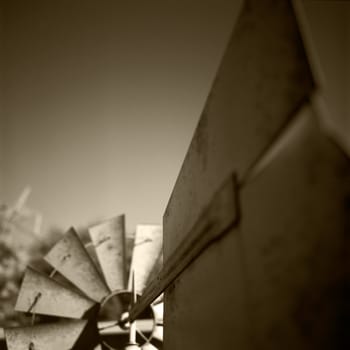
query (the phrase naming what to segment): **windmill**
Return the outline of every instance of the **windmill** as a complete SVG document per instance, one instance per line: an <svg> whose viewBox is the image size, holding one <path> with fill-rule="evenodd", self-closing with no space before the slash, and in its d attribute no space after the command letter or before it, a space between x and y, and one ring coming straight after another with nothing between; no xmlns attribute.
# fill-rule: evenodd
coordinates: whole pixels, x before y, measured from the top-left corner
<svg viewBox="0 0 350 350"><path fill-rule="evenodd" d="M157 225L138 225L134 239L131 244L125 233L125 216L121 215L88 228L90 242L84 245L74 228L69 229L42 259L51 269L49 274L29 266L25 271L15 310L32 315L32 326L5 329L5 336L8 350L38 350L119 349L157 349L161 345L163 328L162 321L162 302L156 301L145 310L135 322L128 322L128 312L135 303L150 279L159 269L159 265L162 259L162 228ZM36 315L45 315L47 323L36 322Z"/></svg>

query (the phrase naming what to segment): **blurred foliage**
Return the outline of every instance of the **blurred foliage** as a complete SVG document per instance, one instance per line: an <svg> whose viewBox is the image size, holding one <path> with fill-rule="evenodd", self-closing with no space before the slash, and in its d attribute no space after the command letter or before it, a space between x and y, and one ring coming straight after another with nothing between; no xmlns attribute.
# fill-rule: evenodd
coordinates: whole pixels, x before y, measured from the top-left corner
<svg viewBox="0 0 350 350"><path fill-rule="evenodd" d="M14 308L19 290L22 277L25 269L28 264L33 261L40 258L44 246L35 234L31 232L30 222L24 222L19 214L8 216L8 210L6 206L1 206L0 209L0 327L10 327L28 324L31 318L22 313L17 313Z"/></svg>

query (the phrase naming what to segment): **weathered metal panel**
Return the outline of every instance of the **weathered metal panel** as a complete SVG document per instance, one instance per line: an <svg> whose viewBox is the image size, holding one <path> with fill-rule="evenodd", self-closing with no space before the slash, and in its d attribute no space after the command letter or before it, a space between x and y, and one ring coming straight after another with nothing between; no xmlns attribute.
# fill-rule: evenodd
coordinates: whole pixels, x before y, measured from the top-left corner
<svg viewBox="0 0 350 350"><path fill-rule="evenodd" d="M233 226L237 224L239 217L237 201L237 185L235 176L231 175L220 187L209 204L202 213L191 230L182 242L166 260L162 269L158 275L145 289L141 297L134 306L130 309L130 318L133 320L153 301L180 275L207 247Z"/></svg>
<svg viewBox="0 0 350 350"><path fill-rule="evenodd" d="M77 341L87 324L87 320L72 320L70 321L66 321L42 325L38 325L31 327L10 328L5 330L5 334L8 350L73 350Z"/></svg>
<svg viewBox="0 0 350 350"><path fill-rule="evenodd" d="M121 215L89 228L89 233L92 241L104 276L108 287L112 290L118 290L125 289L126 279L125 243L125 219L124 215Z"/></svg>
<svg viewBox="0 0 350 350"><path fill-rule="evenodd" d="M209 96L165 213L163 223L166 234L164 244L165 259L190 230L203 208L209 201L218 185L233 172L237 172L239 179L244 178L255 161L283 128L303 101L309 97L313 90L313 81L292 7L289 1L271 0L245 0L234 28L232 36L220 66Z"/></svg>
<svg viewBox="0 0 350 350"><path fill-rule="evenodd" d="M73 284L89 297L97 302L99 302L110 293L108 287L103 280L98 271L91 258L87 252L74 229L72 227L59 242L57 242L45 257L44 259Z"/></svg>
<svg viewBox="0 0 350 350"><path fill-rule="evenodd" d="M261 172L241 188L241 219L239 227L228 232L223 238L212 245L191 265L165 293L165 328L164 343L167 350L212 349L304 349L315 349L330 350L346 348L349 338L344 317L348 317L346 283L349 262L347 257L349 244L345 230L348 223L348 204L350 192L350 163L341 150L319 128L312 111L309 107L301 111L288 135L288 139Z"/></svg>
<svg viewBox="0 0 350 350"><path fill-rule="evenodd" d="M342 334L348 334L347 325L344 321L347 312L345 300L348 260L346 256L348 251L346 228L349 213L346 204L350 197L350 163L343 152L320 131L310 108L305 108L293 128L287 144L263 171L244 187L241 193L242 219L240 234L242 238L249 305L250 326L254 334L255 346L270 349L341 349L346 348Z"/></svg>
<svg viewBox="0 0 350 350"><path fill-rule="evenodd" d="M60 317L73 318L80 318L95 305L95 302L63 286L49 277L30 268L27 268L22 283L15 308L16 311L27 312L38 314L48 315Z"/></svg>
<svg viewBox="0 0 350 350"><path fill-rule="evenodd" d="M142 294L148 280L148 278L162 249L163 239L163 234L162 227L158 225L138 225L136 231L135 240L130 270L134 272L135 278L135 288L137 293ZM131 286L131 273L129 279L129 286Z"/></svg>
<svg viewBox="0 0 350 350"><path fill-rule="evenodd" d="M165 292L164 329L164 348L168 350L188 350L199 349L203 350L222 349L238 349L243 350L250 349L249 326L246 304L246 292L244 266L242 261L241 238L231 230L221 239L213 244L194 261Z"/></svg>

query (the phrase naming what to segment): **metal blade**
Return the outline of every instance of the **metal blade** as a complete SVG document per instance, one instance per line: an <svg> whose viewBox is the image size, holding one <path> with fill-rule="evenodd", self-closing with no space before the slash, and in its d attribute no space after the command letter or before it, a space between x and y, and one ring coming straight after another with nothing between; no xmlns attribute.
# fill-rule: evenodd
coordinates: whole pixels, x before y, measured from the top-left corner
<svg viewBox="0 0 350 350"><path fill-rule="evenodd" d="M98 271L91 258L87 252L74 229L72 227L64 236L49 252L44 259L59 272L90 298L98 302L108 295L110 291L98 272Z"/></svg>
<svg viewBox="0 0 350 350"><path fill-rule="evenodd" d="M95 305L95 302L65 287L47 276L40 273L31 268L27 268L24 277L19 294L15 308L16 311L27 312L39 314L72 318L80 318Z"/></svg>
<svg viewBox="0 0 350 350"><path fill-rule="evenodd" d="M152 334L152 338L156 339L160 341L163 341L163 336L164 310L164 303L162 302L155 305L152 305L152 307L154 314L156 326Z"/></svg>
<svg viewBox="0 0 350 350"><path fill-rule="evenodd" d="M74 349L74 346L82 333L87 324L87 320L71 320L48 324L38 325L31 327L24 327L5 329L5 336L8 350L33 350L31 349L40 350L69 350Z"/></svg>
<svg viewBox="0 0 350 350"><path fill-rule="evenodd" d="M153 338L159 341L163 341L163 326L157 325L154 330L152 334L152 338Z"/></svg>
<svg viewBox="0 0 350 350"><path fill-rule="evenodd" d="M157 350L159 349L150 343L144 343L146 344L142 345L141 349L144 350Z"/></svg>
<svg viewBox="0 0 350 350"><path fill-rule="evenodd" d="M142 294L151 273L157 260L161 253L162 249L163 236L162 227L159 225L138 225L136 231L134 247L132 258L130 271L135 271L135 284L137 294ZM129 278L129 287L131 284L131 278Z"/></svg>
<svg viewBox="0 0 350 350"><path fill-rule="evenodd" d="M89 233L92 241L104 276L108 286L112 290L118 290L125 289L126 274L125 251L125 215L121 215L89 228Z"/></svg>
<svg viewBox="0 0 350 350"><path fill-rule="evenodd" d="M91 258L93 262L98 270L98 271L102 276L103 274L99 261L98 260L98 259L94 246L92 242L90 242L84 245L84 246L87 252Z"/></svg>
<svg viewBox="0 0 350 350"><path fill-rule="evenodd" d="M163 250L161 250L160 254L156 260L154 266L149 275L146 285L148 286L151 282L153 280L157 278L161 271L163 267ZM163 302L164 295L163 293L157 297L152 303L152 305L156 305Z"/></svg>
<svg viewBox="0 0 350 350"><path fill-rule="evenodd" d="M163 267L163 253L162 248L158 256L155 260L153 267L148 277L148 279L147 284L159 274Z"/></svg>
<svg viewBox="0 0 350 350"><path fill-rule="evenodd" d="M153 312L155 317L156 323L163 323L164 315L164 303L162 302L155 305L152 305Z"/></svg>

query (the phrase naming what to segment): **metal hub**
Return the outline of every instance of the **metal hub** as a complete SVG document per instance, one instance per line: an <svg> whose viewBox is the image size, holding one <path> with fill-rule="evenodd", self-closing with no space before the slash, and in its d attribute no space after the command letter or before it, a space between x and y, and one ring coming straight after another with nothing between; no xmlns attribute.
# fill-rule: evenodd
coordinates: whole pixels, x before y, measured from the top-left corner
<svg viewBox="0 0 350 350"><path fill-rule="evenodd" d="M128 320L130 306L132 299L132 293L126 290L113 292L105 298L101 305L98 317L99 335L100 335L101 343L105 349L112 350L124 349L123 345L127 344L128 335L128 331L130 328L130 323ZM138 318L135 322L136 323L137 333L136 340L138 344L142 345L150 341L153 332L156 326L155 313L150 305Z"/></svg>

